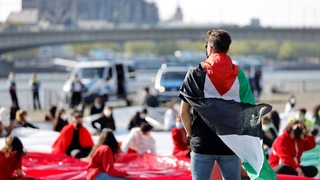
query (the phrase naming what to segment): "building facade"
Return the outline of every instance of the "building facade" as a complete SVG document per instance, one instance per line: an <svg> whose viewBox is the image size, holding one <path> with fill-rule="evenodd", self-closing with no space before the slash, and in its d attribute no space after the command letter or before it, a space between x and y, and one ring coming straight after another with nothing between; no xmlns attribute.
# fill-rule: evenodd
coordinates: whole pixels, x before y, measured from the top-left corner
<svg viewBox="0 0 320 180"><path fill-rule="evenodd" d="M78 20L102 20L108 23L112 24L116 24L152 25L157 24L159 20L158 13L158 9L155 3L146 2L145 0L116 0L118 1L110 0L41 0L22 0L22 9L38 9L39 13L39 21L47 21L51 24L70 26L72 25L76 25Z"/></svg>

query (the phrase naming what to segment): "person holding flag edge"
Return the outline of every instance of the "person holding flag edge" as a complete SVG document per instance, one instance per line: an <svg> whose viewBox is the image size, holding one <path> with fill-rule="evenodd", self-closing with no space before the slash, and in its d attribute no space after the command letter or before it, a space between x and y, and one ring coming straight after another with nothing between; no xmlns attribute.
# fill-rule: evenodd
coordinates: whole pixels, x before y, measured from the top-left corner
<svg viewBox="0 0 320 180"><path fill-rule="evenodd" d="M272 107L267 104L263 104L255 105L254 97L251 90L250 85L243 71L237 66L233 64L231 59L227 54L231 42L231 38L228 32L224 30L211 30L207 32L206 45L206 51L207 59L200 63L198 67L189 70L181 87L179 96L182 100L180 111L180 115L185 129L190 140L191 150L191 171L193 180L197 180L210 179L211 172L216 161L220 168L223 178L229 180L240 180L240 161L251 180L258 179L266 179L271 180L276 179L275 173L270 167L265 157L262 147L262 131L260 119L265 114L271 111Z"/></svg>

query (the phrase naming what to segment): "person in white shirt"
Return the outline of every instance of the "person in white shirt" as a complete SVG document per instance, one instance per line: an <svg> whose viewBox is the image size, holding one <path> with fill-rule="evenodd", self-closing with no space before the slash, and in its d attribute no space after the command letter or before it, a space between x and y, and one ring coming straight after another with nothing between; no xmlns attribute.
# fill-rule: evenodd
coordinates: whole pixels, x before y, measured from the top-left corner
<svg viewBox="0 0 320 180"><path fill-rule="evenodd" d="M284 114L285 113L294 113L296 110L296 100L295 95L292 94L289 98L285 106Z"/></svg>
<svg viewBox="0 0 320 180"><path fill-rule="evenodd" d="M166 111L164 115L164 122L165 130L169 131L170 130L175 127L176 123L176 118L179 114L180 103L179 105L176 101L172 101L170 104L170 106Z"/></svg>
<svg viewBox="0 0 320 180"><path fill-rule="evenodd" d="M154 127L147 123L142 123L140 127L136 127L131 129L131 131L128 137L122 142L121 147L122 152L127 153L140 153L138 154L147 153L156 154L156 151L155 140L151 135L150 133Z"/></svg>

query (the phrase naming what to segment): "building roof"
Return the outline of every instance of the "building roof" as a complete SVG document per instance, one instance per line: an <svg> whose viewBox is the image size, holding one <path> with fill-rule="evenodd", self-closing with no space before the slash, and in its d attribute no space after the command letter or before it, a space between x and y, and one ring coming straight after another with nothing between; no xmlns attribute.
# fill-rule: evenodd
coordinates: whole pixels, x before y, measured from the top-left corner
<svg viewBox="0 0 320 180"><path fill-rule="evenodd" d="M36 24L38 21L38 10L36 9L25 9L19 12L11 12L8 17L6 21L12 23L30 24Z"/></svg>

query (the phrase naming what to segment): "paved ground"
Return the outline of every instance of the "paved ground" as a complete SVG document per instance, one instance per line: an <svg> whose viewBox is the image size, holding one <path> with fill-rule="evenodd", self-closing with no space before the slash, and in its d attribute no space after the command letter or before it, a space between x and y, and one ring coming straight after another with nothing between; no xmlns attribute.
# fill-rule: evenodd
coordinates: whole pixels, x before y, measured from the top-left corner
<svg viewBox="0 0 320 180"><path fill-rule="evenodd" d="M296 104L297 108L305 108L309 111L312 111L313 107L320 103L320 92L309 92L307 93L295 93L297 105ZM262 94L259 102L262 103L267 103L273 106L273 109L278 111L279 113L283 112L285 105L291 94L289 93L285 93L287 94ZM30 116L33 122L35 122L44 121L44 117L45 111L43 110L39 111L29 110Z"/></svg>

